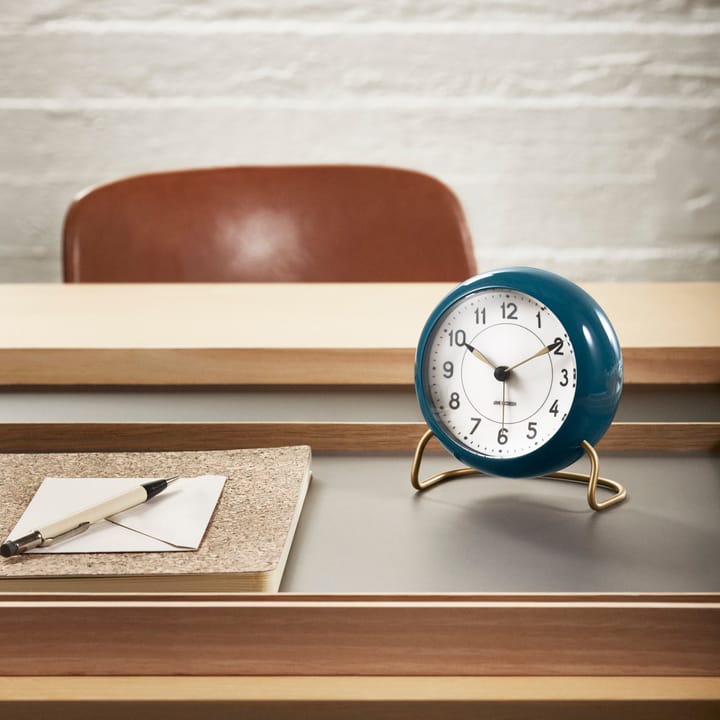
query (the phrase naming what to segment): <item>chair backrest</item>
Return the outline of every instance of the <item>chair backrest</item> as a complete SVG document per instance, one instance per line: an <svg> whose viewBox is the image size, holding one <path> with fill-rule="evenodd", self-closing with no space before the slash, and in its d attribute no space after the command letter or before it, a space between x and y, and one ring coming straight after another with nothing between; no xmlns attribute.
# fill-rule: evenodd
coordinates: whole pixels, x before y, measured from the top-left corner
<svg viewBox="0 0 720 720"><path fill-rule="evenodd" d="M63 236L64 281L69 282L265 282L460 281L476 273L471 239L460 204L450 189L435 178L412 171L392 168L347 165L317 166L236 167L188 170L140 175L93 188L75 198L66 215Z"/></svg>

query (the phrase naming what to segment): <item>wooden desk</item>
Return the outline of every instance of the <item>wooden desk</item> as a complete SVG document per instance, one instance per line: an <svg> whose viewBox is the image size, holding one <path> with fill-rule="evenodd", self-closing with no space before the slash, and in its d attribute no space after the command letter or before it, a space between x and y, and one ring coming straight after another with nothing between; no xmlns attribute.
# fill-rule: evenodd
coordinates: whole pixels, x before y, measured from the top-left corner
<svg viewBox="0 0 720 720"><path fill-rule="evenodd" d="M125 717L132 709L172 717L219 716L296 717L304 712L316 717L511 717L637 717L716 716L720 702L720 594L716 592L572 592L539 588L509 593L433 590L416 593L295 591L273 596L162 597L0 596L0 610L19 624L4 627L6 647L29 648L0 687L0 708L20 718L63 710L77 717ZM272 396L278 412L266 422L136 422L129 406L111 423L96 422L92 410L76 422L0 422L0 444L4 450L67 450L106 447L125 448L222 446L313 438L322 475L340 474L348 481L343 497L363 500L362 474L388 461L402 467L420 428L410 411L393 427L376 423L389 418L368 416L363 423L328 426L326 421L339 407L331 403L322 422L306 422L310 397L390 398L381 411L391 413L398 399L411 397L413 352L423 321L449 287L444 285L276 285L112 286L0 285L0 384L19 404L32 395L40 414L43 399L58 393L108 392L109 399L142 392L229 393L254 397L253 413ZM716 397L720 374L720 284L586 285L608 313L624 345L627 391L643 394L646 384L661 386L660 401L644 407L642 420L663 420L651 428L616 423L607 437L607 451L647 452L662 464L665 445L711 452L720 438L716 422L678 426L658 415L669 387L673 400L690 391L689 416L701 396ZM429 496L421 509L408 485L381 494L381 478L374 478L378 502L402 504L405 490L416 514L445 508L461 515L468 497ZM291 557L289 586L302 587L302 559ZM605 526L583 521L588 553ZM524 503L524 520L538 519L548 508ZM293 422L281 422L287 396L295 399ZM348 474L341 467L344 456L363 452ZM327 537L305 535L305 547L328 545ZM591 519L568 508L565 523ZM706 420L717 420L717 408L709 407Z"/></svg>

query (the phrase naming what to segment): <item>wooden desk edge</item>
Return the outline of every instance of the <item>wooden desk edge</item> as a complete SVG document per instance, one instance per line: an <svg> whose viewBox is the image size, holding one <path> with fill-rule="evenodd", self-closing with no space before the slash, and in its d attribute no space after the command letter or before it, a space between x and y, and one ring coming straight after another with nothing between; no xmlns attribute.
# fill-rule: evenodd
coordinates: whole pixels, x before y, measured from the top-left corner
<svg viewBox="0 0 720 720"><path fill-rule="evenodd" d="M0 705L5 702L55 702L72 701L85 703L102 700L111 701L278 701L301 702L328 700L364 703L383 701L427 702L434 701L455 703L460 701L491 702L512 700L526 702L688 701L720 701L720 677L637 677L613 676L601 677L563 676L559 677L517 676L378 676L374 677L302 676L208 676L202 677L144 676L96 676L92 677L60 676L55 677L39 676L13 677L12 682L0 683Z"/></svg>
<svg viewBox="0 0 720 720"><path fill-rule="evenodd" d="M274 447L288 445L311 445L314 451L375 452L413 452L428 426L421 422L197 422L178 421L174 422L49 422L0 422L0 452L85 452L120 451L218 450L236 448ZM615 422L597 446L603 452L716 453L720 448L720 422ZM433 451L441 450L439 444L433 439L427 449Z"/></svg>
<svg viewBox="0 0 720 720"><path fill-rule="evenodd" d="M192 385L347 386L409 386L413 384L414 348L119 348L111 349L89 348L35 348L31 349L5 349L0 352L0 386L149 385L172 386ZM720 384L720 346L702 347L630 347L623 350L625 384Z"/></svg>

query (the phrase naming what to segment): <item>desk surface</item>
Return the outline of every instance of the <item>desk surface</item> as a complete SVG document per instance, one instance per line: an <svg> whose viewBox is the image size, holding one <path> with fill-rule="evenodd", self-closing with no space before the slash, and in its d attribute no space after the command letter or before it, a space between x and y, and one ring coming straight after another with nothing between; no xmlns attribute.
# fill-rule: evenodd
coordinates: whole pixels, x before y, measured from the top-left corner
<svg viewBox="0 0 720 720"><path fill-rule="evenodd" d="M719 462L717 455L602 453L602 474L626 484L630 498L616 511L598 515L588 510L583 487L575 483L471 477L443 484L426 493L410 494L408 455L316 453L313 459L313 482L308 494L281 590L295 593L720 593ZM423 462L424 477L447 469L455 464L443 454L431 454ZM572 469L585 473L585 460ZM679 484L678 477L692 479Z"/></svg>
<svg viewBox="0 0 720 720"><path fill-rule="evenodd" d="M422 326L435 305L453 286L446 284L313 284L0 285L0 385L291 385L411 385L414 351ZM720 383L720 283L624 284L588 284L584 286L606 310L621 340L628 383Z"/></svg>
<svg viewBox="0 0 720 720"><path fill-rule="evenodd" d="M679 703L696 717L715 717L720 700L720 683L712 653L717 646L716 596L671 598L626 596L587 603L559 594L556 608L544 598L501 602L465 595L470 588L545 591L543 569L560 579L556 591L716 591L717 458L689 457L699 481L688 484L683 460L656 457L657 477L646 475L640 456L608 457L608 474L626 479L632 496L623 508L598 518L584 508L581 489L552 483L512 482L516 498L509 515L503 508L509 489L494 479L457 481L415 500L410 492L405 460L386 456L380 473L377 458L362 456L346 467L337 454L319 454L307 515L334 517L343 504L362 508L353 521L337 528L343 544L333 548L323 525L301 523L285 581L286 592L323 588L332 594L301 603L294 594L265 598L171 607L137 606L126 610L111 601L74 604L66 599L19 603L20 627L9 623L19 648L38 633L39 618L59 633L55 645L64 666L43 665L34 672L60 672L59 678L14 678L0 694L0 707L21 718L58 710L124 718L128 702L164 717L192 717L211 708L295 717L304 710L322 716L366 717L392 710L396 717L477 717L480 710L515 717L604 716L635 717L644 710L673 718ZM198 396L216 393L229 407L211 418L235 417L237 406L254 419L287 420L287 392L296 400L298 418L306 419L313 385L335 385L334 391L365 396L355 385L394 386L388 408L402 420L417 418L410 386L415 343L425 319L449 285L269 285L116 286L0 285L0 385L6 385L6 419L103 419L101 411L142 420L136 406L143 396L163 418L199 419ZM685 419L716 419L716 409L708 406L698 418L698 400L720 380L720 284L585 285L609 314L623 345L627 382L642 396L644 383L675 383L673 398L694 384ZM203 674L225 675L246 672L276 673L277 656L290 658L280 674L337 673L328 663L332 648L346 648L346 674L356 676L359 656L375 674L428 674L475 675L479 677L221 678L67 677L72 659L60 631L65 626L85 632L78 643L96 654L106 645L95 640L118 627L117 638L144 655L165 646L152 635L167 630L172 656L183 662L199 652ZM78 391L89 409L69 418L65 409L48 405L48 396L62 406L72 390L41 385L275 385L270 408L266 389L241 388L229 399L217 388L196 388L167 409L158 389ZM427 590L422 568L401 562L419 549L445 591L462 592L442 597L346 596L348 590ZM374 587L361 586L338 561L338 548L356 552L367 565L394 558L400 570L374 575ZM521 564L507 575L482 545L503 538L502 557ZM640 413L655 419L679 403L664 395ZM93 674L138 672L138 664L119 661L112 668L92 667ZM323 630L305 644L309 611ZM464 539L478 531L483 541L464 554ZM309 554L318 553L328 567L318 579L319 565L307 564ZM389 522L367 545L377 515ZM333 418L348 403L345 395L327 410ZM296 623L299 645L289 644L288 621ZM399 504L408 505L404 523L393 526ZM238 400L249 392L258 398L250 410ZM176 641L197 643L190 652L176 652ZM656 677L604 677L609 673L631 675L640 670ZM430 668L434 656L456 664ZM377 665L378 647L392 657ZM536 653L537 665L527 664L528 647ZM166 655L147 671L157 676ZM445 561L451 554L462 563L457 569ZM685 523L686 515L698 512L698 523ZM34 438L38 433L20 427L20 435ZM315 650L317 664L307 663L307 652ZM388 390L379 386L371 394L382 398ZM568 538L582 550L570 554ZM471 635L483 641L465 648ZM576 644L567 625L579 630ZM429 457L429 470L443 458ZM503 670L511 678L488 677ZM531 532L540 525L540 542Z"/></svg>

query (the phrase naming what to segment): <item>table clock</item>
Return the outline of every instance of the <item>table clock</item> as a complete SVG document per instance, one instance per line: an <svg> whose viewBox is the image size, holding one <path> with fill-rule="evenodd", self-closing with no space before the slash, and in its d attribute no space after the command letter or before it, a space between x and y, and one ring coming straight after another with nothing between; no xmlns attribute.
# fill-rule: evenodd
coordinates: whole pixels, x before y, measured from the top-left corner
<svg viewBox="0 0 720 720"><path fill-rule="evenodd" d="M450 292L431 313L422 331L417 348L415 363L415 390L428 430L419 441L411 471L411 483L419 491L443 481L468 474L484 474L505 477L542 477L586 483L589 507L599 511L625 499L627 491L615 481L599 477L599 460L594 446L609 428L621 398L623 382L622 355L616 333L602 308L581 288L557 274L535 268L515 267L491 271L467 280ZM420 466L425 447L432 436L465 466L420 480ZM563 470L586 454L590 461L590 473L586 475ZM614 492L604 500L597 499L598 485Z"/></svg>

